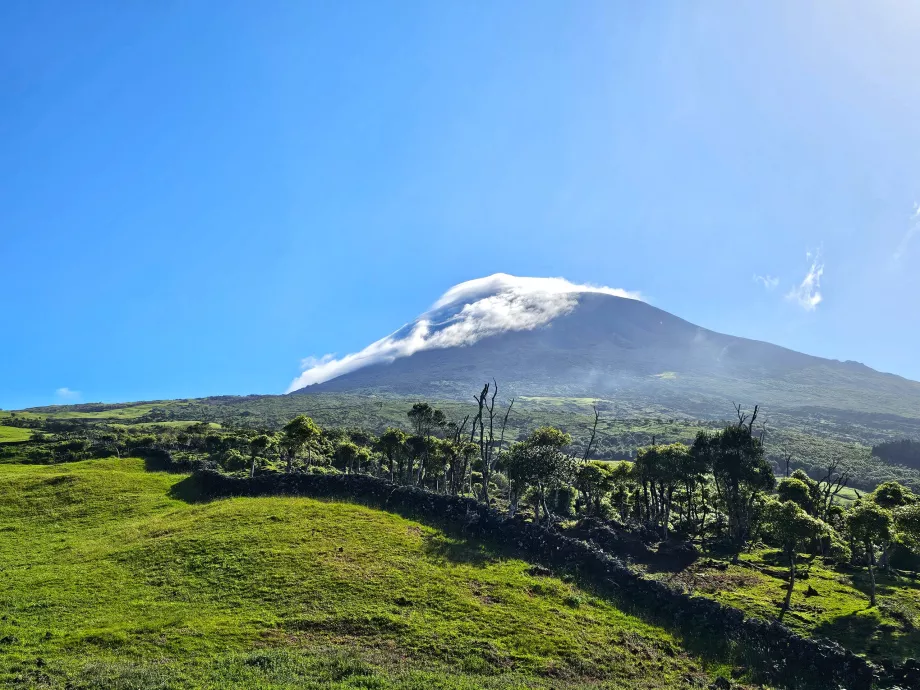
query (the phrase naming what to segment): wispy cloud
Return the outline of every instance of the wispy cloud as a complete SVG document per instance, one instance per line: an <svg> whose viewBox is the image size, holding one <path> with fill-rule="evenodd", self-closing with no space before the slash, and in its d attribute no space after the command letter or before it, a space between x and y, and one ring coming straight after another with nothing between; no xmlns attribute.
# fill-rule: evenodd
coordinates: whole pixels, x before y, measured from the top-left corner
<svg viewBox="0 0 920 690"><path fill-rule="evenodd" d="M814 311L823 299L820 289L820 282L824 272L825 265L819 250L813 256L811 252L806 253L806 258L811 261L811 265L802 282L797 286L792 288L790 292L786 294L786 299L796 303L807 311Z"/></svg>
<svg viewBox="0 0 920 690"><path fill-rule="evenodd" d="M772 291L778 287L780 280L779 278L768 275L759 275L755 274L753 277L753 281L762 285L767 291Z"/></svg>
<svg viewBox="0 0 920 690"><path fill-rule="evenodd" d="M893 255L894 262L898 262L902 258L907 251L912 240L916 235L920 234L920 202L915 202L914 209L910 219L910 224L902 239Z"/></svg>
<svg viewBox="0 0 920 690"><path fill-rule="evenodd" d="M66 387L60 387L55 392L55 397L57 401L64 403L70 403L79 401L81 397L81 393L78 391L72 390Z"/></svg>
<svg viewBox="0 0 920 690"><path fill-rule="evenodd" d="M387 362L425 350L470 345L486 337L509 331L531 330L548 323L555 318L571 311L578 303L577 293L592 292L633 299L642 299L638 293L615 288L574 284L562 278L535 278L517 277L505 274L496 274L484 278L468 281L452 287L423 315L394 333L371 344L359 352L337 358L333 355L306 358L302 362L302 372L288 387L288 392L328 380L372 364Z"/></svg>

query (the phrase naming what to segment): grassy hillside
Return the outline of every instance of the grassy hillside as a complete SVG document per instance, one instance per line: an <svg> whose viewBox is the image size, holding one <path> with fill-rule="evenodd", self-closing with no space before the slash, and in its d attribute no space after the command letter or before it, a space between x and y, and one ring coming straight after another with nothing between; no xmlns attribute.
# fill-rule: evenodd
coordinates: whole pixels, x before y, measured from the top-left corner
<svg viewBox="0 0 920 690"><path fill-rule="evenodd" d="M0 465L0 686L14 688L311 688L481 688L543 687L672 688L704 677L700 662L686 655L672 636L559 579L539 576L523 561L501 558L484 547L452 539L434 529L385 513L356 506L296 498L244 498L197 504L183 476L145 472L139 459L89 461L57 466Z"/></svg>

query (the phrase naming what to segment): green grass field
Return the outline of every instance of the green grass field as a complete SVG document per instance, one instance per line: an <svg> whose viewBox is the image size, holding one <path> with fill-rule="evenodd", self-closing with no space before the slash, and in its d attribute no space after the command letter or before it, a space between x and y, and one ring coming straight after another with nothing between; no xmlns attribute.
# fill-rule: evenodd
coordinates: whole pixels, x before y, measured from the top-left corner
<svg viewBox="0 0 920 690"><path fill-rule="evenodd" d="M783 623L801 634L831 638L855 652L879 661L886 659L902 662L906 658L915 657L920 649L920 582L903 576L878 574L878 607L869 608L869 577L864 568L836 570L824 565L821 559L816 559L809 565L801 564L789 612L784 616ZM678 573L657 573L653 575L694 593L710 597L766 620L776 619L786 593L787 571L776 551L762 550L741 556L744 565L721 564L717 569L705 559Z"/></svg>
<svg viewBox="0 0 920 690"><path fill-rule="evenodd" d="M28 429L0 425L0 443L19 442L28 440L32 435L32 431Z"/></svg>
<svg viewBox="0 0 920 690"><path fill-rule="evenodd" d="M866 495L867 491L859 491L851 487L844 487L835 498L835 502L844 506L848 506L858 499L858 497Z"/></svg>
<svg viewBox="0 0 920 690"><path fill-rule="evenodd" d="M383 512L353 505L298 498L241 498L196 504L185 476L145 472L141 461L110 459L55 466L2 465L0 473L0 686L12 688L526 688L670 688L708 679L700 661L688 655L668 632L639 620L563 580L530 574L527 562L502 558L484 547L450 538L435 529Z"/></svg>

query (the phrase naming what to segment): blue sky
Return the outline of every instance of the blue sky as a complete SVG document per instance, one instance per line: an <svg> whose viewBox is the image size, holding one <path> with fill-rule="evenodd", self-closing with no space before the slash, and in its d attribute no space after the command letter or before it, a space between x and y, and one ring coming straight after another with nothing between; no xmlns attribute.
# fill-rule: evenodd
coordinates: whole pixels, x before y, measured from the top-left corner
<svg viewBox="0 0 920 690"><path fill-rule="evenodd" d="M455 283L499 272L550 277L639 291L657 305L698 324L920 379L920 216L920 88L920 7L909 2L604 2L83 3L0 2L0 289L4 295L0 336L0 407L284 391L308 355L353 352L413 319ZM821 281L795 296L813 266Z"/></svg>

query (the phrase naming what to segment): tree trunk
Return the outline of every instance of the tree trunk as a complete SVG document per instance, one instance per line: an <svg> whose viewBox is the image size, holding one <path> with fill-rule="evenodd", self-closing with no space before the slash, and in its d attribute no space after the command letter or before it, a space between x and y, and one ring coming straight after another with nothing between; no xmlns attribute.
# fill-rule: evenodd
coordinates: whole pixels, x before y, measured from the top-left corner
<svg viewBox="0 0 920 690"><path fill-rule="evenodd" d="M257 458L255 454L253 454L251 458L250 478L254 477L256 468L256 464Z"/></svg>
<svg viewBox="0 0 920 690"><path fill-rule="evenodd" d="M779 618L781 622L785 613L789 610L796 577L795 552L794 552L789 556L790 570L789 584L784 603Z"/></svg>
<svg viewBox="0 0 920 690"><path fill-rule="evenodd" d="M890 558L891 552L893 545L888 544L884 547L882 551L881 557L879 561L879 567L883 568L887 574L890 574Z"/></svg>
<svg viewBox="0 0 920 690"><path fill-rule="evenodd" d="M871 545L867 545L869 556L869 570L871 587L870 592L870 607L876 607L876 591L875 568L875 558L874 547Z"/></svg>

